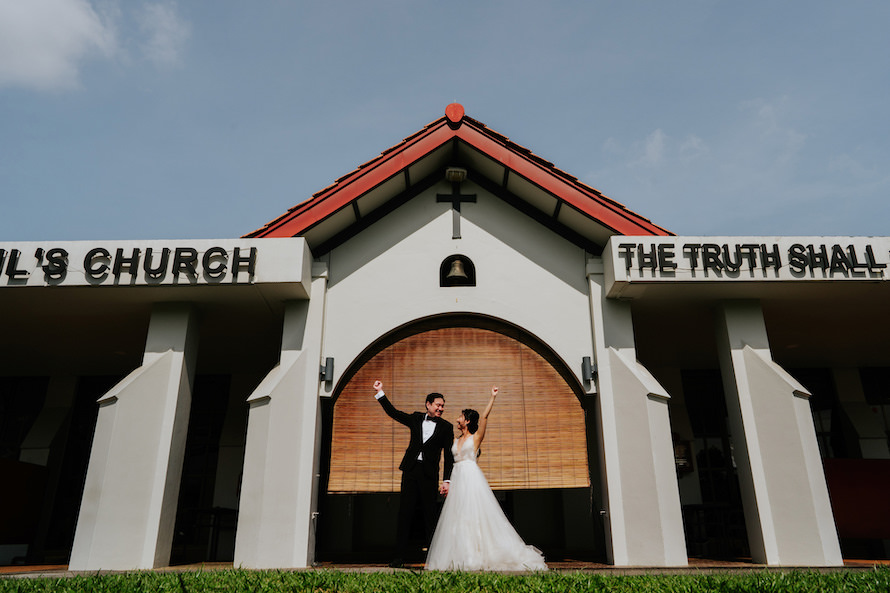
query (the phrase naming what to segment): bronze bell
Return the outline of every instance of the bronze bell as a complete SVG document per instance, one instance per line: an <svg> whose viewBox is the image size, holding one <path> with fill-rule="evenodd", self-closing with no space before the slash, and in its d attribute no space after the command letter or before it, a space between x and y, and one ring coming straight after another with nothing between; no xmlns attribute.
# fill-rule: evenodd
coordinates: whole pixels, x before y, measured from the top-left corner
<svg viewBox="0 0 890 593"><path fill-rule="evenodd" d="M451 263L451 268L449 272L446 276L446 279L453 280L459 279L462 280L468 280L468 277L464 270L462 260L456 259Z"/></svg>

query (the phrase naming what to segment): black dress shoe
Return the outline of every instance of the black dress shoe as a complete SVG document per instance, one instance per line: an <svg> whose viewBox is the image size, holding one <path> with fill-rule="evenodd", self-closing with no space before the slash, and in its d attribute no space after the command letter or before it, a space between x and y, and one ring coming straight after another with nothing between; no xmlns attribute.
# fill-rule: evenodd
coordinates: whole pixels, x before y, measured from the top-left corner
<svg viewBox="0 0 890 593"><path fill-rule="evenodd" d="M402 559L398 558L396 559L395 559L389 563L389 567L394 568L402 568L404 567L404 563Z"/></svg>

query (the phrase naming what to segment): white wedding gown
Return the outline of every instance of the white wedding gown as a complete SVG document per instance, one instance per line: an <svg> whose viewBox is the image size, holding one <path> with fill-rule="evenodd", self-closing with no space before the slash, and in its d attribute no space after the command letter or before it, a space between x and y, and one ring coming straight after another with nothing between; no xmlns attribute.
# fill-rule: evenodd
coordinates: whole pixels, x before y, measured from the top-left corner
<svg viewBox="0 0 890 593"><path fill-rule="evenodd" d="M452 471L450 489L445 501L429 550L426 565L426 570L499 571L542 571L548 569L540 551L530 545L526 545L505 516L477 462L472 438L466 440L459 451L457 439L452 447L455 463Z"/></svg>

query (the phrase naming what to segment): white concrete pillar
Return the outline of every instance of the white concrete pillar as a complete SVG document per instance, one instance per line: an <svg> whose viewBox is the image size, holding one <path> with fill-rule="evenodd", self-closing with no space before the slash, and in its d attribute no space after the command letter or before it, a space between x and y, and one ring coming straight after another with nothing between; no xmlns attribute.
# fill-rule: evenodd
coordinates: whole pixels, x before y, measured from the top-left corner
<svg viewBox="0 0 890 593"><path fill-rule="evenodd" d="M189 305L164 304L155 306L152 313L142 365L99 399L99 411L70 563L71 570L128 569L148 569L167 565L169 561L189 415L197 344L196 314Z"/></svg>
<svg viewBox="0 0 890 593"><path fill-rule="evenodd" d="M319 398L320 380L319 375L326 281L326 274L312 279L310 300L288 302L286 306L280 362L266 377L249 398L248 428L235 547L234 566L248 568L300 568L310 566L314 560L319 456L321 425Z"/></svg>
<svg viewBox="0 0 890 593"><path fill-rule="evenodd" d="M616 565L684 566L688 563L674 458L666 391L636 359L630 303L606 299L602 261L592 260L588 265L588 272L596 363L598 368L597 403L606 509L605 523L609 561Z"/></svg>
<svg viewBox="0 0 890 593"><path fill-rule="evenodd" d="M772 360L761 308L757 301L724 302L717 315L717 340L735 459L738 471L750 548L754 562L772 565L801 566L839 566L843 564L823 471L806 389Z"/></svg>

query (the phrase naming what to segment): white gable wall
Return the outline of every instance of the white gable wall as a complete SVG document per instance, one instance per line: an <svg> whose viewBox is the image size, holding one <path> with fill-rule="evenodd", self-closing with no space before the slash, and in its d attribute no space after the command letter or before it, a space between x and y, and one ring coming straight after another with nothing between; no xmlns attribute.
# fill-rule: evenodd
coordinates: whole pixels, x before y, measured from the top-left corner
<svg viewBox="0 0 890 593"><path fill-rule="evenodd" d="M335 358L335 386L346 369L368 347L391 330L428 316L451 313L474 313L498 318L521 327L547 344L580 378L582 357L592 355L592 338L584 250L561 237L491 194L469 182L462 184L461 193L476 193L478 202L462 204L461 239L452 239L452 213L450 203L436 203L436 193L450 193L450 186L444 182L408 202L325 256L329 266L329 289L327 295L323 356ZM475 264L477 283L475 287L439 287L439 266L446 257L460 253L470 258Z"/></svg>

